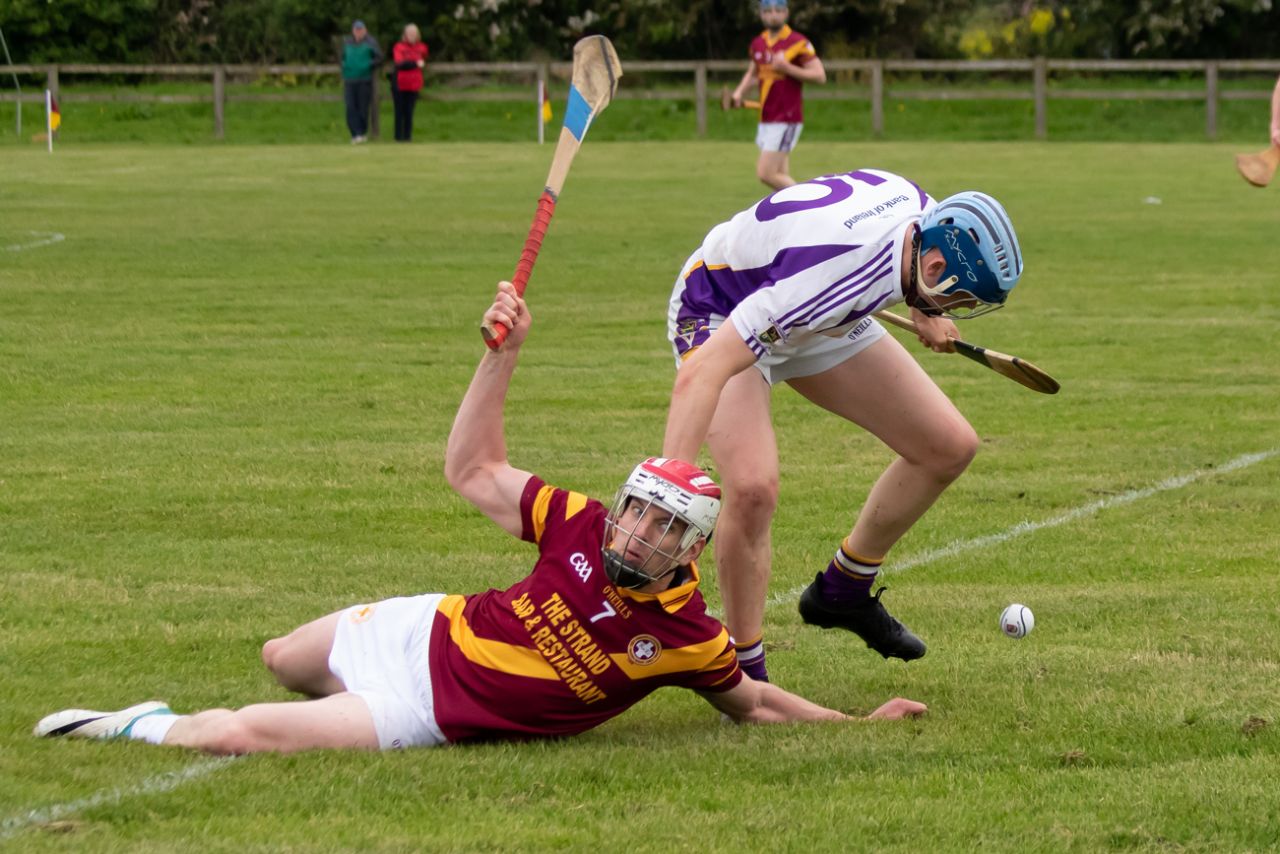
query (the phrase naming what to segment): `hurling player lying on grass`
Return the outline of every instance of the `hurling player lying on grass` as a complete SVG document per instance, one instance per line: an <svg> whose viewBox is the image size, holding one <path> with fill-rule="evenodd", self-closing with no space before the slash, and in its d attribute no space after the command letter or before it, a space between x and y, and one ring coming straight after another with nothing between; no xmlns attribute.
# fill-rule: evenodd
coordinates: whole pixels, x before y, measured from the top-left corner
<svg viewBox="0 0 1280 854"><path fill-rule="evenodd" d="M445 472L451 486L503 529L539 547L532 573L509 588L468 595L427 594L356 605L317 619L263 645L262 659L283 686L312 699L178 715L156 700L111 713L71 708L45 717L35 728L36 735L134 739L225 754L329 748L388 749L485 739L520 739L578 734L619 714L661 686L689 687L737 722L772 722L847 718L768 683L754 681L741 671L728 631L705 611L695 561L712 534L720 507L720 488L704 473L685 461L652 457L634 468L609 508L578 493L560 490L508 464L502 415L505 398L531 320L526 305L504 281L484 319L511 328L501 349L485 353L457 414L448 444ZM867 717L893 720L923 714L926 705L897 697Z"/></svg>

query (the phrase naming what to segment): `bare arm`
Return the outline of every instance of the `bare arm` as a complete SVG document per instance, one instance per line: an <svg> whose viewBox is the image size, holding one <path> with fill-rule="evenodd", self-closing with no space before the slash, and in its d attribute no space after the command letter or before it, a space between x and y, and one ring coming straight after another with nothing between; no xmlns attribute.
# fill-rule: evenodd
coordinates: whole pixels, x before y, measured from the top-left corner
<svg viewBox="0 0 1280 854"><path fill-rule="evenodd" d="M803 65L797 65L787 60L783 54L778 53L773 56L773 67L780 72L788 76L803 82L822 84L826 82L826 75L824 67L819 57L815 56L807 63Z"/></svg>
<svg viewBox="0 0 1280 854"><path fill-rule="evenodd" d="M753 364L756 358L730 323L726 322L684 362L677 372L663 446L663 456L691 462L695 460L705 438L724 386L730 378Z"/></svg>
<svg viewBox="0 0 1280 854"><path fill-rule="evenodd" d="M531 319L524 301L515 295L514 287L509 282L501 282L494 302L484 316L486 322L507 326L511 331L503 345L496 351L486 350L457 413L447 444L445 474L450 486L507 532L519 537L523 531L519 500L531 474L509 465L505 443L503 411L508 388L518 360L518 352L528 332Z"/></svg>
<svg viewBox="0 0 1280 854"><path fill-rule="evenodd" d="M757 82L758 78L757 68L755 62L750 62L744 74L732 95L733 102L737 105L741 105L745 97L746 91Z"/></svg>
<svg viewBox="0 0 1280 854"><path fill-rule="evenodd" d="M732 689L721 693L700 692L712 705L739 723L773 723L797 721L848 720L850 716L816 704L770 683L755 681L744 675L742 681ZM924 704L901 698L895 698L881 706L864 719L871 720L897 720L907 717L918 717L928 710Z"/></svg>

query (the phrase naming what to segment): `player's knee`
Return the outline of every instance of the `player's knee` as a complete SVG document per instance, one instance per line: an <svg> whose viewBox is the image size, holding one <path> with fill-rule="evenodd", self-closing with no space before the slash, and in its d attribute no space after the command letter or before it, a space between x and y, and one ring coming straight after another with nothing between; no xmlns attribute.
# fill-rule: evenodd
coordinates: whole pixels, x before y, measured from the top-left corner
<svg viewBox="0 0 1280 854"><path fill-rule="evenodd" d="M933 466L940 479L950 483L962 474L975 457L980 445L979 437L970 425L964 423L961 428L954 429L937 445L933 459Z"/></svg>
<svg viewBox="0 0 1280 854"><path fill-rule="evenodd" d="M267 669L279 677L282 655L287 643L287 638L276 637L265 642L261 651L262 660Z"/></svg>
<svg viewBox="0 0 1280 854"><path fill-rule="evenodd" d="M726 506L733 508L733 512L741 519L767 524L776 510L779 490L777 477L763 476L735 482L730 486L726 486Z"/></svg>

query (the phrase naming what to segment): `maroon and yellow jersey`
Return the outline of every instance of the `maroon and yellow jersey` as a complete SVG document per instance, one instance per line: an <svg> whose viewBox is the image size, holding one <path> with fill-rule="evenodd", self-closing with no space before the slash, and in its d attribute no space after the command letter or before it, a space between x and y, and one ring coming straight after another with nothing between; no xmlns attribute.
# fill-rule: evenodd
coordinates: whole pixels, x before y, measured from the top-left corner
<svg viewBox="0 0 1280 854"><path fill-rule="evenodd" d="M726 628L705 612L696 565L681 569L673 587L654 595L621 589L610 583L601 563L607 509L583 495L559 490L532 476L522 494L523 539L538 544L540 554L532 573L513 587L467 596L444 597L431 629L430 670L437 723L448 740L572 735L590 729L627 709L657 688L670 685L715 692L731 689L743 678Z"/></svg>
<svg viewBox="0 0 1280 854"><path fill-rule="evenodd" d="M776 71L771 64L773 54L781 52L788 61L796 65L803 66L816 58L816 51L808 38L784 25L775 36L766 30L754 39L750 46L751 59L756 65L760 82L761 122L801 123L803 119L802 108L802 82Z"/></svg>

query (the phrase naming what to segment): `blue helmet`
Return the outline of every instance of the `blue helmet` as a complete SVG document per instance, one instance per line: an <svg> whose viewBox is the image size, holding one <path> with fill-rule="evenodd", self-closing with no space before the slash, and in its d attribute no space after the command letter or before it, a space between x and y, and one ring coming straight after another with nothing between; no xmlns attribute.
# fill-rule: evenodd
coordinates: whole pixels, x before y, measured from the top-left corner
<svg viewBox="0 0 1280 854"><path fill-rule="evenodd" d="M761 10L772 9L786 9L788 5L787 0L759 0L759 6Z"/></svg>
<svg viewBox="0 0 1280 854"><path fill-rule="evenodd" d="M944 314L957 319L976 317L1002 307L1023 272L1023 263L1016 235L1005 209L993 198L981 192L967 191L946 198L925 215L920 225L920 257L933 248L939 249L946 260L946 267L939 283L931 288L919 279L916 284L919 290L932 297L957 295L972 297L980 303L974 306L939 307Z"/></svg>

